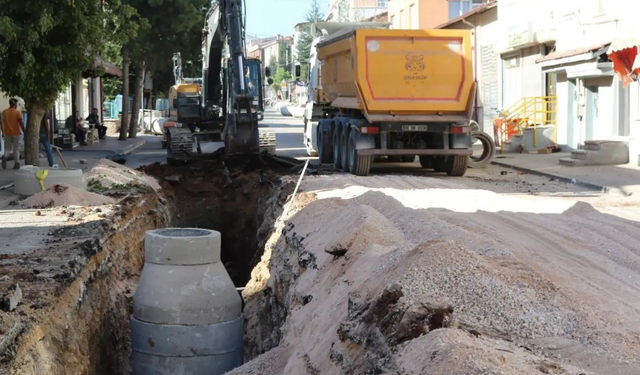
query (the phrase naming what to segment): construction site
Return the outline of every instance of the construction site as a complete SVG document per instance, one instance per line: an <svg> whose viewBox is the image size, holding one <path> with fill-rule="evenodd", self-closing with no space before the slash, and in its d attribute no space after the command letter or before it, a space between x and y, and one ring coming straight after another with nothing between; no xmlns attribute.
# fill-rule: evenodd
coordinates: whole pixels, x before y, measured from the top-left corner
<svg viewBox="0 0 640 375"><path fill-rule="evenodd" d="M414 175L378 175L367 179L310 167L293 197L302 165L292 167L267 155L218 159L178 167L156 164L133 170L103 159L89 173L89 191L79 195L72 186L56 185L25 200L13 202L2 214L13 216L14 228L3 229L0 288L3 292L0 326L2 374L128 374L131 370L131 334L129 322L133 298L144 263L144 232L167 227L214 229L222 234L222 262L242 295L244 365L231 374L637 374L640 370L636 321L638 258L636 244L640 237L637 204L627 198L605 196L582 187L540 177L492 169L460 179Z"/></svg>
<svg viewBox="0 0 640 375"><path fill-rule="evenodd" d="M308 90L307 104L267 103L264 88L274 86L271 69L258 58L246 56L245 7L240 0L219 0L208 4L202 40L202 77L184 79L180 52L173 55L175 83L170 89L168 115L148 123L156 135L143 135L149 144L134 152L81 159L55 148L64 168L20 164L18 148L13 146L13 170L5 170L8 155L3 154L3 174L13 181L0 189L0 375L321 375L426 374L467 375L640 375L640 198L632 192L639 184L626 142L588 140L571 155L583 157L562 167L530 169L516 165L516 160L556 160L562 149L557 143L556 97L535 102L541 118L500 111L493 128L479 125L474 33L467 29L391 29L390 23L314 21L309 27L308 77L301 77L300 64L292 69L292 82ZM633 183L598 185L570 174L625 177ZM50 136L41 124L40 141ZM585 173L586 164L602 167Z"/></svg>

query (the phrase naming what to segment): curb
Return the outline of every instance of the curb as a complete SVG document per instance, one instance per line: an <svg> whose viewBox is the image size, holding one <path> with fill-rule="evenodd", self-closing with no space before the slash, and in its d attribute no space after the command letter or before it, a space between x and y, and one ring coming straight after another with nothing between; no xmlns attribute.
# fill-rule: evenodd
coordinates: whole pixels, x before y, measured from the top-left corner
<svg viewBox="0 0 640 375"><path fill-rule="evenodd" d="M568 183L575 181L574 184L591 189L598 190L605 194L612 194L621 195L627 197L632 195L632 194L615 187L605 186L592 183L575 179L560 175L549 173L527 168L520 167L493 160L491 164L510 169L554 179Z"/></svg>
<svg viewBox="0 0 640 375"><path fill-rule="evenodd" d="M132 152L146 144L146 141L142 139L139 140L139 141L123 148L121 154L127 155L128 154Z"/></svg>
<svg viewBox="0 0 640 375"><path fill-rule="evenodd" d="M126 155L132 152L146 144L146 142L144 139L140 139L135 143L133 143L119 150L109 150L105 149L101 150L89 149L66 149L62 152L87 152L102 153L117 154L121 154Z"/></svg>

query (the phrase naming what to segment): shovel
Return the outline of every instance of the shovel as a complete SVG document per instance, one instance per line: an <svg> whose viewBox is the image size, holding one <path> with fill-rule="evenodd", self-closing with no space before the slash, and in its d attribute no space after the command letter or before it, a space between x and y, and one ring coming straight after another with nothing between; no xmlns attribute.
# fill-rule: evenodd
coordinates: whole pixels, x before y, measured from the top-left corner
<svg viewBox="0 0 640 375"><path fill-rule="evenodd" d="M49 170L45 169L43 170L39 170L36 174L36 176L40 184L42 191L46 190L45 189L44 182L49 173Z"/></svg>

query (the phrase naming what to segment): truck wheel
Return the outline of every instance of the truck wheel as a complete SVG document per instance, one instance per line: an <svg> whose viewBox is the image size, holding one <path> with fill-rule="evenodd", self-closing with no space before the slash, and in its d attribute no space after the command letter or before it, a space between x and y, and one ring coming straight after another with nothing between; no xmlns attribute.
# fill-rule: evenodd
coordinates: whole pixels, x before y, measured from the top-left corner
<svg viewBox="0 0 640 375"><path fill-rule="evenodd" d="M433 167L433 159L431 156L427 155L420 155L419 158L422 168L428 169L432 169Z"/></svg>
<svg viewBox="0 0 640 375"><path fill-rule="evenodd" d="M483 149L482 153L479 157L469 156L469 167L474 168L483 168L490 164L495 154L496 148L495 144L489 135L480 131L470 133L473 141L478 140L482 143Z"/></svg>
<svg viewBox="0 0 640 375"><path fill-rule="evenodd" d="M341 155L342 161L341 159L342 169L346 172L350 172L350 170L348 160L348 145L347 130L343 130L341 137L340 147L341 149Z"/></svg>
<svg viewBox="0 0 640 375"><path fill-rule="evenodd" d="M413 163L415 160L415 155L406 155L402 156L402 161L404 163Z"/></svg>
<svg viewBox="0 0 640 375"><path fill-rule="evenodd" d="M432 159L432 165L435 172L447 172L447 162L449 158L448 157L438 156L434 156Z"/></svg>
<svg viewBox="0 0 640 375"><path fill-rule="evenodd" d="M341 142L339 128L338 130L337 126L333 133L333 164L336 169L340 170L342 167Z"/></svg>
<svg viewBox="0 0 640 375"><path fill-rule="evenodd" d="M468 165L469 157L464 155L456 155L447 158L446 163L446 173L450 176L462 176L466 173Z"/></svg>
<svg viewBox="0 0 640 375"><path fill-rule="evenodd" d="M319 128L317 137L318 141L318 155L320 163L325 164L332 162L332 156L333 150L330 136L326 136Z"/></svg>
<svg viewBox="0 0 640 375"><path fill-rule="evenodd" d="M373 156L366 156L358 155L356 148L356 138L357 134L353 130L349 136L348 143L348 156L349 172L357 176L366 176L370 174L371 164L374 158Z"/></svg>

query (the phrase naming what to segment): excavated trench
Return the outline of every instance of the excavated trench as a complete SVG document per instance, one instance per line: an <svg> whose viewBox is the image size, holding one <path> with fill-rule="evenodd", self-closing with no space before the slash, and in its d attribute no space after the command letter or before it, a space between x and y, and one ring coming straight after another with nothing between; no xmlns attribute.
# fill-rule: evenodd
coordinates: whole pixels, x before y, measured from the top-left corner
<svg viewBox="0 0 640 375"><path fill-rule="evenodd" d="M145 173L155 177L162 185L165 197L168 201L171 214L169 226L175 227L212 229L221 232L222 238L221 258L236 287L244 287L250 278L251 271L262 255L264 243L271 232L277 214L293 187L284 176L291 171L267 156L256 156L247 158L228 158L214 162L203 162L182 166L175 166L155 164L144 168Z"/></svg>
<svg viewBox="0 0 640 375"><path fill-rule="evenodd" d="M52 293L43 303L56 308L28 312L33 323L27 323L6 352L0 354L0 374L89 374L94 375L129 374L131 353L129 320L133 296L144 261L144 232L160 227L193 227L217 230L222 234L222 260L237 287L244 287L249 280L252 269L259 261L268 238L274 230L273 226L293 188L295 179L289 165L281 163L267 156L237 158L221 158L179 166L160 164L149 165L141 169L145 174L155 177L162 188L156 191L146 188L113 194L113 187L107 188L105 194L125 197L120 209L97 230L86 227L87 236L91 236L92 250L66 247L74 252L69 256L82 266ZM73 227L73 233L61 231L55 235L62 239L77 235L78 227ZM124 176L140 173L130 170L117 172ZM123 189L117 183L115 189Z"/></svg>

